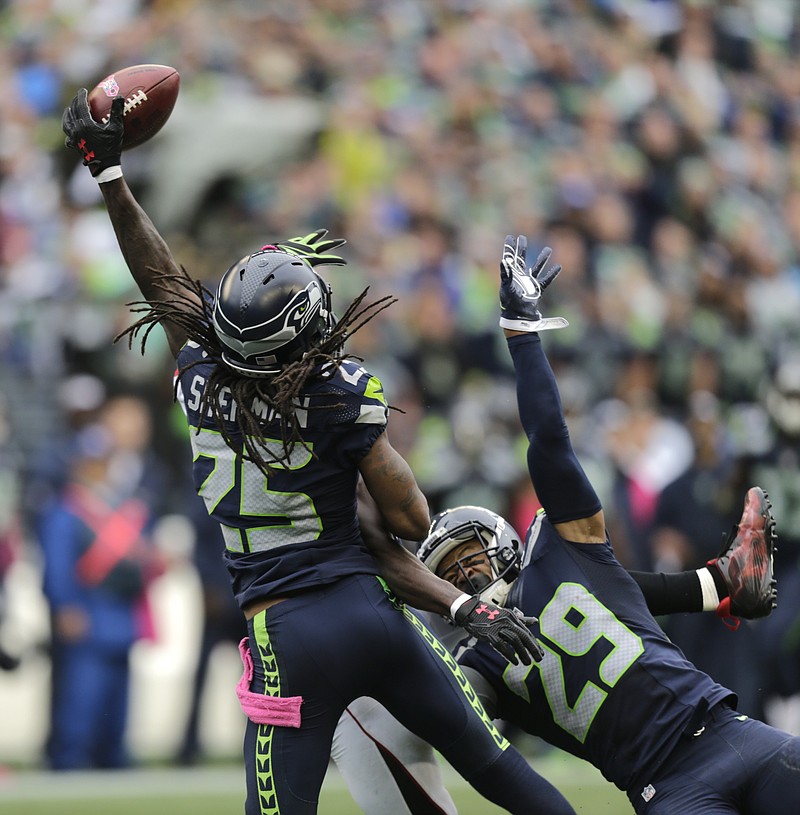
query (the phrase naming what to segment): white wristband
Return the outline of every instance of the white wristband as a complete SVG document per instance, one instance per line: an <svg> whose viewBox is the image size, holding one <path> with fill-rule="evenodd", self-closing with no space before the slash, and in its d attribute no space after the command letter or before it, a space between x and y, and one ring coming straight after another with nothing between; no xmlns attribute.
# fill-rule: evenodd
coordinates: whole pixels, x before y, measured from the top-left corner
<svg viewBox="0 0 800 815"><path fill-rule="evenodd" d="M702 595L703 611L715 611L721 602L712 576L707 567L702 567L696 571L700 584Z"/></svg>
<svg viewBox="0 0 800 815"><path fill-rule="evenodd" d="M461 606L466 602L472 599L471 596L463 592L450 606L450 617L454 622L456 613Z"/></svg>
<svg viewBox="0 0 800 815"><path fill-rule="evenodd" d="M116 165L107 168L102 171L95 177L95 181L99 184L103 184L122 177L123 175L121 165Z"/></svg>

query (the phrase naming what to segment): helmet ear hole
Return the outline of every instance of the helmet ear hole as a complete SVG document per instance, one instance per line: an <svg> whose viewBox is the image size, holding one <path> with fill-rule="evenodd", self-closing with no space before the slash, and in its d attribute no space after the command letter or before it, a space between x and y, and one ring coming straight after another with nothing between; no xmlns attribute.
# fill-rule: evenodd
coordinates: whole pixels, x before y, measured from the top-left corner
<svg viewBox="0 0 800 815"><path fill-rule="evenodd" d="M266 376L278 373L284 366L300 359L327 338L331 330L331 288L306 262L294 255L268 247L238 261L225 272L218 287L213 313L213 328L222 346L222 359L230 367L246 376Z"/></svg>

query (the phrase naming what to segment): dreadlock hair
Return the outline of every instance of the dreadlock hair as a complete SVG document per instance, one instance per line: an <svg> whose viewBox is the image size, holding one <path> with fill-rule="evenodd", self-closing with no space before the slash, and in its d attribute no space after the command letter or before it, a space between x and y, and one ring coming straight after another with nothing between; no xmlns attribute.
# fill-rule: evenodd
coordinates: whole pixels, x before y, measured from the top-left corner
<svg viewBox="0 0 800 815"><path fill-rule="evenodd" d="M144 354L147 341L154 327L168 321L184 330L189 338L204 350L208 357L179 367L175 382L175 399L181 376L196 365L212 363L213 367L205 386L199 407L200 415L210 415L225 442L237 452L243 444L245 455L265 473L288 463L295 445L299 443L314 455L302 437L296 412L299 395L310 380L331 378L344 358L364 361L360 357L341 353L346 339L398 300L390 294L363 306L369 286L354 298L330 333L300 359L284 366L279 373L260 377L248 377L229 367L222 358L223 348L212 326L214 295L200 280L193 280L182 266L180 274L157 273L154 285L171 295L169 300L135 301L127 304L133 313L143 313L141 317L115 337L114 343L126 336L131 349L136 338L140 336L140 351ZM273 409L279 418L281 430L281 450L276 450L264 436L259 405ZM222 412L219 395L223 388L228 389L235 404L238 434L231 432ZM342 405L330 403L309 409L332 409Z"/></svg>

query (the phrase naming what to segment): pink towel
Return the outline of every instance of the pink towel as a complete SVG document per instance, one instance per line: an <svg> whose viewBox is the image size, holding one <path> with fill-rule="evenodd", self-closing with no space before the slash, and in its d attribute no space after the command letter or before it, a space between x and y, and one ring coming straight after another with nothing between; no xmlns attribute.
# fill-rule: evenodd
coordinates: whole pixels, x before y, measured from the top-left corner
<svg viewBox="0 0 800 815"><path fill-rule="evenodd" d="M236 693L243 711L251 721L257 724L265 724L299 728L301 723L301 717L300 710L302 702L302 696L286 697L280 697L258 694L250 691L254 668L247 637L239 642L239 650L244 668L243 674L236 688Z"/></svg>

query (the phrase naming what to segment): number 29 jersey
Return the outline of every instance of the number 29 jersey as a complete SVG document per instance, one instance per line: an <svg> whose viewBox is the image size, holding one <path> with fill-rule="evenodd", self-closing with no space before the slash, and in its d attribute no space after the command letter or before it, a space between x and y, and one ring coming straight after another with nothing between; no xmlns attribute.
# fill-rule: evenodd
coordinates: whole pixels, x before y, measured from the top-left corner
<svg viewBox="0 0 800 815"><path fill-rule="evenodd" d="M510 592L506 606L519 608L527 615L538 617L534 632L546 651L542 661L529 666L508 664L481 641L457 653L460 663L477 669L491 683L497 695L497 710L492 713L597 766L606 778L623 790L639 789L666 758L697 714L728 698L734 706L737 697L687 661L680 650L668 640L648 610L638 585L616 560L610 544L575 544L562 539L541 510L529 530L524 565Z"/></svg>
<svg viewBox="0 0 800 815"><path fill-rule="evenodd" d="M252 460L227 445L210 414L201 415L202 395L213 363L204 363L205 353L196 343L188 342L179 353L177 397L187 417L193 454L193 479L196 490L204 500L209 514L220 523L226 546L224 558L240 608L255 600L333 582L344 576L358 573L377 574L376 562L362 541L357 518L356 488L359 462L386 428L388 409L380 381L354 361L344 360L325 377L312 379L299 397L297 415L305 445L296 443L288 460L264 474ZM280 417L266 405L259 403L256 408L262 421L268 449L282 451ZM225 388L218 399L228 432L237 437L236 404Z"/></svg>

